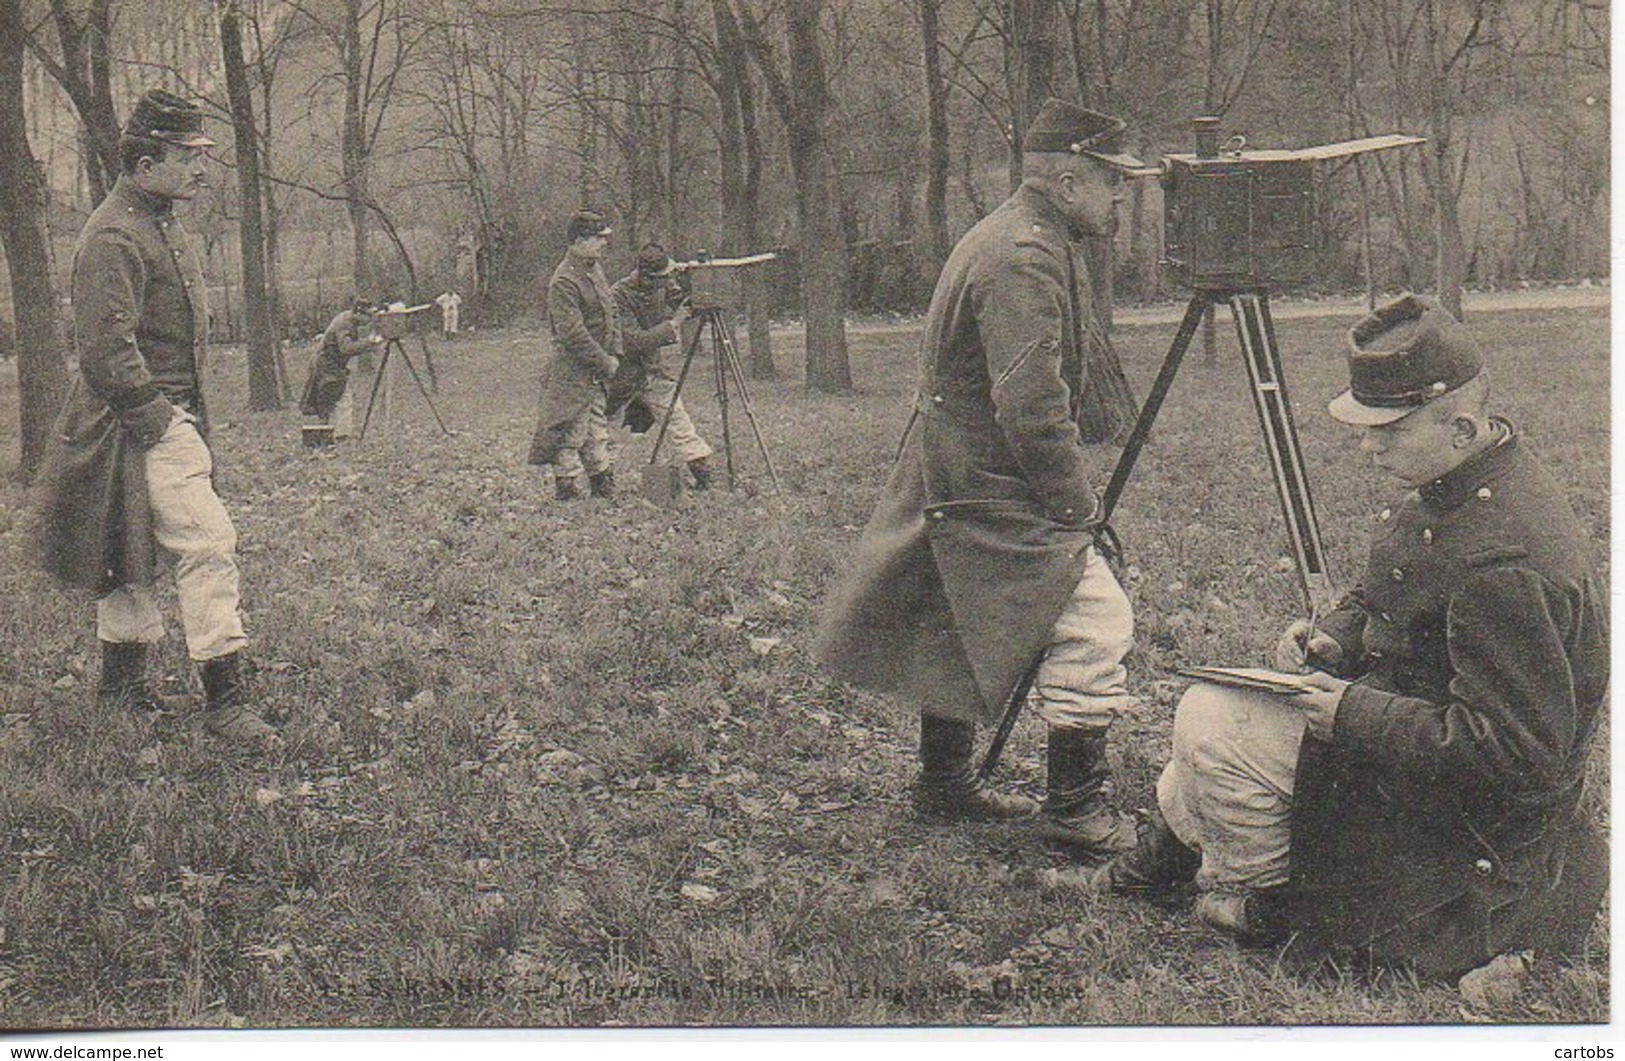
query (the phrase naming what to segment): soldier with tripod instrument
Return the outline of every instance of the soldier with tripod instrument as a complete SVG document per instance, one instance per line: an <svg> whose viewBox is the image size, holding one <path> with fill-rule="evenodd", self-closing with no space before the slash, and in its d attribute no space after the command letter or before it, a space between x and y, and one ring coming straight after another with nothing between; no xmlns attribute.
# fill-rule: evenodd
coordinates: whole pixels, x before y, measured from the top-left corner
<svg viewBox="0 0 1625 1061"><path fill-rule="evenodd" d="M676 267L661 244L650 242L641 249L632 272L611 286L611 295L622 336L623 350L620 367L608 385L608 415L612 422L621 414L629 430L640 434L664 418L673 452L687 467L696 490L707 490L714 481L709 459L713 448L699 435L677 392L676 378L664 355L666 348L677 344L691 311L688 295L675 278Z"/></svg>

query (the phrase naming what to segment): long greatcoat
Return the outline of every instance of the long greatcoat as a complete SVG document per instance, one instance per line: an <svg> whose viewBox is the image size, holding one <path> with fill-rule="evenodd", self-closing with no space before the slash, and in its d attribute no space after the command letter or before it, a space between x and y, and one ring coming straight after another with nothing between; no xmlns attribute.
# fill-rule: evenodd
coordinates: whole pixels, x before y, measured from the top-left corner
<svg viewBox="0 0 1625 1061"><path fill-rule="evenodd" d="M1379 515L1366 573L1359 586L1322 626L1344 649L1342 676L1356 680L1342 699L1330 742L1304 739L1294 793L1290 895L1300 957L1349 952L1384 963L1403 962L1430 976L1453 977L1509 949L1565 947L1584 936L1607 882L1607 851L1589 824L1577 818L1586 758L1599 722L1609 675L1607 601L1579 526L1557 482L1529 455L1508 425L1509 438Z"/></svg>
<svg viewBox="0 0 1625 1061"><path fill-rule="evenodd" d="M968 232L950 255L937 284L922 336L916 409L892 472L847 573L824 610L816 654L834 674L855 684L894 694L932 713L968 721L989 721L1000 713L1023 673L1047 644L1055 621L1081 577L1091 536L1084 524L1095 511L1094 482L1102 456L1082 441L1109 438L1133 416L1132 401L1106 424L1089 388L1108 384L1115 395L1127 391L1110 345L1090 341L1092 310L1086 266L1060 212L1040 193L1025 186Z"/></svg>
<svg viewBox="0 0 1625 1061"><path fill-rule="evenodd" d="M209 315L200 261L169 201L143 193L122 176L84 225L75 250L71 286L77 372L41 463L39 504L42 561L46 570L64 582L102 595L121 585L151 582L158 559L147 499L144 452L126 439L117 416L160 395L197 416L200 433L208 429L201 385Z"/></svg>
<svg viewBox="0 0 1625 1061"><path fill-rule="evenodd" d="M563 446L571 424L604 394L605 383L617 372L621 341L608 283L598 263L589 264L568 252L552 274L547 293L547 308L554 353L544 373L537 427L527 460L536 465L553 463Z"/></svg>

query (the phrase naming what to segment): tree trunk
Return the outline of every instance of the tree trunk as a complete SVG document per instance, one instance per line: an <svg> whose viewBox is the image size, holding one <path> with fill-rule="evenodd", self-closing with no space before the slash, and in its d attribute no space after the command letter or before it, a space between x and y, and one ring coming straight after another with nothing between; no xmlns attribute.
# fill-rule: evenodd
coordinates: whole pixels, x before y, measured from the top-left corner
<svg viewBox="0 0 1625 1061"><path fill-rule="evenodd" d="M1029 124L1047 98L1054 94L1056 82L1055 69L1058 50L1055 21L1057 13L1053 0L1011 0L1006 40L1005 75L1011 109L1009 155L1009 184L1011 192L1019 185L1022 177L1021 144Z"/></svg>
<svg viewBox="0 0 1625 1061"><path fill-rule="evenodd" d="M847 261L836 210L836 177L826 138L825 122L832 103L817 30L823 3L803 0L788 6L785 15L787 24L790 90L795 101L790 116L791 159L795 177L801 236L802 287L806 314L806 381L809 389L824 391L851 390L852 382L844 325Z"/></svg>
<svg viewBox="0 0 1625 1061"><path fill-rule="evenodd" d="M920 0L925 87L927 106L927 177L925 203L927 244L924 264L926 275L934 281L951 250L948 222L947 193L951 162L948 117L948 83L942 67L940 44L940 11L943 0Z"/></svg>
<svg viewBox="0 0 1625 1061"><path fill-rule="evenodd" d="M219 25L226 86L233 124L240 213L239 227L244 306L244 339L247 349L248 375L248 402L250 410L270 410L282 407L276 362L276 343L266 288L262 185L259 164L258 134L244 57L238 0L226 0L221 9Z"/></svg>
<svg viewBox="0 0 1625 1061"><path fill-rule="evenodd" d="M760 252L759 201L761 177L760 135L756 125L754 97L747 65L748 56L736 21L724 0L711 0L717 36L718 90L720 116L719 159L721 170L720 188L723 229L734 253ZM765 268L744 269L742 287L748 347L747 370L752 379L776 379L769 323L769 288Z"/></svg>
<svg viewBox="0 0 1625 1061"><path fill-rule="evenodd" d="M361 0L346 0L343 55L346 91L341 140L341 164L347 211L352 229L352 270L355 292L359 297L376 298L381 294L372 290L373 280L370 266L367 161L367 152L362 95L364 73L361 34Z"/></svg>
<svg viewBox="0 0 1625 1061"><path fill-rule="evenodd" d="M110 42L112 23L112 0L91 0L81 20L77 6L66 0L51 0L50 11L61 52L60 63L46 54L41 46L33 45L36 55L70 100L81 121L84 167L93 207L102 201L120 171L118 147L120 126L112 100ZM21 22L21 13L8 10L19 6L18 0L8 0L0 5L19 18L18 42L32 41Z"/></svg>
<svg viewBox="0 0 1625 1061"><path fill-rule="evenodd" d="M29 145L23 86L25 36L17 4L0 3L0 138L9 148L0 154L0 237L9 269L16 339L21 460L16 474L24 482L30 481L38 468L50 428L68 388L68 376L56 331L56 300L51 274L45 219L46 205L44 182Z"/></svg>

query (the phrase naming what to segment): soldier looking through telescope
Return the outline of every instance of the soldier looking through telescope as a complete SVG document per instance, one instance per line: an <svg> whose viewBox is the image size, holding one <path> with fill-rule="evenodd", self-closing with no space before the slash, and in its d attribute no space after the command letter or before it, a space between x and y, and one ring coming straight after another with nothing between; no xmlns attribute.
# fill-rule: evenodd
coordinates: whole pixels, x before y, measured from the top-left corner
<svg viewBox="0 0 1625 1061"><path fill-rule="evenodd" d="M337 314L328 325L311 360L300 406L301 413L317 418L319 424L332 426L332 438L347 438L352 434L354 400L350 386L350 362L359 355L375 350L384 339L374 331L374 306L364 299L357 299L350 308Z"/></svg>
<svg viewBox="0 0 1625 1061"><path fill-rule="evenodd" d="M941 821L1025 818L1039 811L1032 801L991 789L971 764L975 728L1033 689L1048 730L1044 833L1086 854L1100 855L1133 843L1132 828L1110 807L1106 736L1113 717L1135 706L1122 661L1132 642L1131 605L1100 550L1096 468L1105 461L1098 444L1118 441L1134 418L1134 404L1116 358L1097 320L1079 237L1113 234L1122 176L1147 168L1120 150L1125 122L1052 98L1035 117L1023 141L1024 183L1007 201L965 235L943 267L925 324L915 408L897 461L847 575L825 611L819 656L834 673L856 684L895 694L916 706L921 716L920 773L913 799L920 816Z"/></svg>
<svg viewBox="0 0 1625 1061"><path fill-rule="evenodd" d="M677 267L661 244L652 242L642 247L631 273L614 283L610 291L624 346L619 369L607 387L610 419L624 409L627 427L638 432L668 417L667 437L677 458L687 465L696 489L703 490L712 486L711 446L699 435L677 392L676 373L665 355L666 347L675 347L692 312L688 298L676 279Z"/></svg>

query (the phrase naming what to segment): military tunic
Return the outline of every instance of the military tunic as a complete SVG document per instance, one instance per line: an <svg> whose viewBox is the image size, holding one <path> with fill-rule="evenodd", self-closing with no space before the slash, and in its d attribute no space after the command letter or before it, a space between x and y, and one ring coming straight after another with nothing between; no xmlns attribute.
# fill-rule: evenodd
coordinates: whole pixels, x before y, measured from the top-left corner
<svg viewBox="0 0 1625 1061"><path fill-rule="evenodd" d="M104 593L119 585L149 583L155 574L157 552L147 502L144 453L126 440L117 416L161 395L196 418L198 430L206 436L207 420L201 385L209 317L200 260L169 200L145 194L123 175L84 225L75 250L72 277L74 348L79 366L40 470L43 563L48 571L66 583Z"/></svg>

